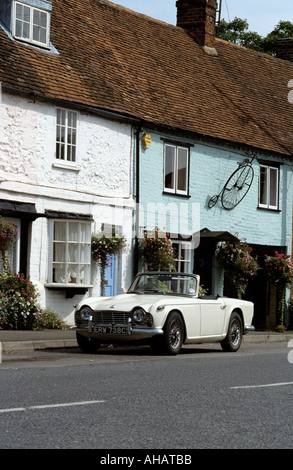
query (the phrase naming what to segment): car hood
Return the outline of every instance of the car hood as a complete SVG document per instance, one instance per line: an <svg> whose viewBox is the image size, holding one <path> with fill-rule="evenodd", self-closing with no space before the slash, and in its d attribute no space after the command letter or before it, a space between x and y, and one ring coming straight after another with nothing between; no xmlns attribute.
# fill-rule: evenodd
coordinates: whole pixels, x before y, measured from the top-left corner
<svg viewBox="0 0 293 470"><path fill-rule="evenodd" d="M142 307L146 311L150 311L151 307L155 305L157 306L162 305L173 304L177 305L181 303L186 301L184 298L173 296L145 294L138 294L135 293L131 294L123 294L115 296L109 297L93 297L83 300L77 307L78 311L82 306L86 305L90 307L94 310L108 310L108 309L127 312L138 306Z"/></svg>

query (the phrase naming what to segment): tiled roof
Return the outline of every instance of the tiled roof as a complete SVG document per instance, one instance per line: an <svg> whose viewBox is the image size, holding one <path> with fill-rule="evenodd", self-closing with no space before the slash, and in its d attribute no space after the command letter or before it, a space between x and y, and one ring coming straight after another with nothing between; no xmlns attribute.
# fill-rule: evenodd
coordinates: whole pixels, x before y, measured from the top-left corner
<svg viewBox="0 0 293 470"><path fill-rule="evenodd" d="M185 131L289 155L293 155L293 105L288 102L288 83L293 77L293 64L216 39L217 56L210 56L182 29L150 18L104 0L51 0L53 5L51 24L51 42L60 54L54 54L11 40L0 27L0 81L6 86L47 97L115 111L179 131Z"/></svg>

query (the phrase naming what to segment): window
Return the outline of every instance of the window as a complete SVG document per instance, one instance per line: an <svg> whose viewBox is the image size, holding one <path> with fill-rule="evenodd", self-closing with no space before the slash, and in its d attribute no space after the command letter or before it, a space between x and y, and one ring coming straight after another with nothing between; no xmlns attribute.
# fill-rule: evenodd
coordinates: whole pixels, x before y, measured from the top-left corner
<svg viewBox="0 0 293 470"><path fill-rule="evenodd" d="M170 193L181 195L188 195L189 162L189 149L184 147L177 146L168 144L165 144L165 151L164 174L164 191Z"/></svg>
<svg viewBox="0 0 293 470"><path fill-rule="evenodd" d="M13 29L13 34L16 38L41 46L49 47L49 29L50 17L49 12L43 10L18 1L15 2Z"/></svg>
<svg viewBox="0 0 293 470"><path fill-rule="evenodd" d="M279 181L279 168L274 166L260 165L259 186L259 207L269 209L278 209L278 205Z"/></svg>
<svg viewBox="0 0 293 470"><path fill-rule="evenodd" d="M91 226L90 222L65 220L59 221L52 221L51 231L52 235L52 243L53 247L51 257L52 268L49 278L49 282L65 284L90 284L91 248Z"/></svg>
<svg viewBox="0 0 293 470"><path fill-rule="evenodd" d="M176 241L172 242L172 246L174 255L175 263L175 270L176 272L187 273L191 272L191 249L190 244L185 242L186 243Z"/></svg>
<svg viewBox="0 0 293 470"><path fill-rule="evenodd" d="M77 113L75 112L59 109L57 109L56 130L56 159L63 161L70 162L76 162L76 153L77 131Z"/></svg>

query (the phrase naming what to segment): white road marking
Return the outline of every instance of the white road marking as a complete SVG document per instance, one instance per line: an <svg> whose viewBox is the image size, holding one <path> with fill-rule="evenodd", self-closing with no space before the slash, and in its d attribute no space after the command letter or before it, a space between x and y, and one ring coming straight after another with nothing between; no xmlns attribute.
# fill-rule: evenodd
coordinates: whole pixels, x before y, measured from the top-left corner
<svg viewBox="0 0 293 470"><path fill-rule="evenodd" d="M241 386L229 387L229 389L244 389L257 388L274 387L280 386L293 385L293 382L284 382L283 383L261 384L263 385L251 385Z"/></svg>
<svg viewBox="0 0 293 470"><path fill-rule="evenodd" d="M0 413L16 412L29 410L40 409L56 408L63 407L79 406L86 405L101 403L105 403L105 400L93 400L91 401L74 402L42 405L38 405L26 407L13 408L5 409L0 409Z"/></svg>
<svg viewBox="0 0 293 470"><path fill-rule="evenodd" d="M24 411L27 409L25 408L11 408L9 409L2 409L1 408L0 413L7 413L11 412Z"/></svg>

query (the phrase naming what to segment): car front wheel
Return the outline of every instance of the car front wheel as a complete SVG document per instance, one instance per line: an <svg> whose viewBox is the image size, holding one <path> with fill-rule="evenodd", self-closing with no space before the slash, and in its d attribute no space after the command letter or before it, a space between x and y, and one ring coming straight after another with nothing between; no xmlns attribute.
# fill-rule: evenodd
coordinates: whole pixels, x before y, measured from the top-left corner
<svg viewBox="0 0 293 470"><path fill-rule="evenodd" d="M162 339L163 352L164 352L170 355L177 355L180 351L182 346L184 329L183 322L181 316L176 312L172 312L167 319L165 324L164 331L164 335Z"/></svg>
<svg viewBox="0 0 293 470"><path fill-rule="evenodd" d="M243 330L241 317L238 313L234 312L233 311L230 320L227 334L226 338L222 341L221 340L221 345L223 350L229 352L235 352L240 348L242 341Z"/></svg>
<svg viewBox="0 0 293 470"><path fill-rule="evenodd" d="M82 335L77 332L76 333L76 338L78 345L82 352L87 353L96 353L98 350L100 346L100 342L97 340L93 338L89 338Z"/></svg>

